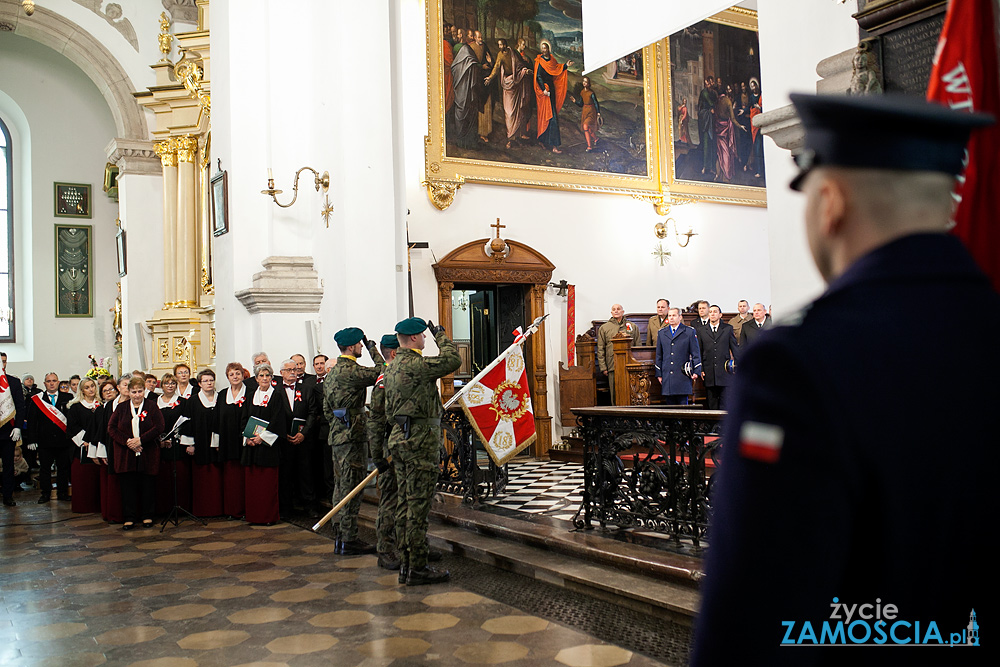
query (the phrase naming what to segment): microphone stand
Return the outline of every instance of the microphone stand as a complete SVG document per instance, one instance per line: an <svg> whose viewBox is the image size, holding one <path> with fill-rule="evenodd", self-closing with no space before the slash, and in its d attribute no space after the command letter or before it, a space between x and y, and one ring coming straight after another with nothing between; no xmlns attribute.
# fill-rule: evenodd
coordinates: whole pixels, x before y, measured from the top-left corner
<svg viewBox="0 0 1000 667"><path fill-rule="evenodd" d="M176 528L183 519L182 514L207 526L207 521L196 516L179 505L178 501L177 482L177 467L178 461L175 457L172 462L173 492L173 498L174 502L171 510L162 522L160 532L163 532L167 523L172 523ZM160 442L170 441L170 449L176 448L178 444L180 426L188 419L181 416L175 424L171 431L160 436Z"/></svg>

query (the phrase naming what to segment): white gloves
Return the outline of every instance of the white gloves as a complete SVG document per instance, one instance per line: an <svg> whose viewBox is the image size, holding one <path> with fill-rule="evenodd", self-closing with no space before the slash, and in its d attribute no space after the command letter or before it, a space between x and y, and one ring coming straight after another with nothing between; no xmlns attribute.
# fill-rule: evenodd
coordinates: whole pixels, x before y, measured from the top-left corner
<svg viewBox="0 0 1000 667"><path fill-rule="evenodd" d="M30 451L36 451L37 449L37 445L36 443L32 443L27 445L27 449Z"/></svg>
<svg viewBox="0 0 1000 667"><path fill-rule="evenodd" d="M12 429L10 437L13 442L17 442L21 441L21 433L20 429L16 427Z"/></svg>

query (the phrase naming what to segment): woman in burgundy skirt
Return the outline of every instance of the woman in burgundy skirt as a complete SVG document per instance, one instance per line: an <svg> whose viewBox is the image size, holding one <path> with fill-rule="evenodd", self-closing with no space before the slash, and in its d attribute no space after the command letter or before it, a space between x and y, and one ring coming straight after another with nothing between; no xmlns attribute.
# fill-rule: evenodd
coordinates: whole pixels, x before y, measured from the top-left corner
<svg viewBox="0 0 1000 667"><path fill-rule="evenodd" d="M146 398L145 378L135 377L128 382L128 401L119 404L115 409L108 424L108 431L113 447L113 465L121 485L124 516L123 530L130 530L141 520L143 528L152 526L155 506L155 478L158 471L160 454L159 436L163 431L163 418L154 398Z"/></svg>
<svg viewBox="0 0 1000 667"><path fill-rule="evenodd" d="M234 362L227 364L226 375L230 386L219 394L216 410L216 426L215 431L219 437L219 457L223 467L223 492L224 514L231 518L243 518L245 513L245 470L240 460L243 440L242 434L247 420L246 414L248 409L247 389L243 383L243 369L241 364Z"/></svg>
<svg viewBox="0 0 1000 667"><path fill-rule="evenodd" d="M158 515L167 515L175 504L174 491L174 476L176 471L176 504L191 512L191 462L180 443L180 435L175 438L161 443L161 465L157 476L156 509ZM157 399L157 405L164 417L164 433L170 433L184 410L183 401L177 393L177 380L170 372L162 376L160 383L162 392Z"/></svg>
<svg viewBox="0 0 1000 667"><path fill-rule="evenodd" d="M215 432L217 396L215 389L215 373L209 369L204 369L198 375L199 392L193 392L187 401L185 415L191 420L182 425L182 443L186 448L186 452L193 457L192 470L192 513L198 517L214 517L223 515L222 467L218 455L219 440Z"/></svg>
<svg viewBox="0 0 1000 667"><path fill-rule="evenodd" d="M68 404L67 425L66 433L77 447L71 468L72 500L72 512L83 513L99 512L101 507L100 490L100 468L89 455L96 454L96 448L104 422L103 409L97 396L98 390L96 381L91 378L85 378L79 383L77 396Z"/></svg>
<svg viewBox="0 0 1000 667"><path fill-rule="evenodd" d="M271 524L279 521L279 502L278 498L279 484L279 447L275 444L285 436L285 421L283 396L274 397L274 388L271 384L273 372L269 364L259 364L253 368L258 386L252 397L246 417L248 422L253 417L267 423L266 428L253 437L245 439L241 459L246 471L246 521L253 524Z"/></svg>
<svg viewBox="0 0 1000 667"><path fill-rule="evenodd" d="M104 419L96 453L96 460L101 466L100 470L101 480L101 512L104 519L111 523L121 523L123 519L123 510L121 502L121 492L119 480L109 459L113 456L113 448L107 430L107 426L114 411L120 404L128 400L128 384L131 379L132 375L124 375L119 380L116 386L113 381L107 381L102 384L101 389L102 398L105 402L103 415Z"/></svg>

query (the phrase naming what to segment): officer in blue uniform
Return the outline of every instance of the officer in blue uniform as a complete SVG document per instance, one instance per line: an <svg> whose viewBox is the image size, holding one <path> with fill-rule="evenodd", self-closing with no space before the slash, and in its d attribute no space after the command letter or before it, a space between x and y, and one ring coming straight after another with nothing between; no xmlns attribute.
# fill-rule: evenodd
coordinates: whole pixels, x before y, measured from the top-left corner
<svg viewBox="0 0 1000 667"><path fill-rule="evenodd" d="M805 226L812 256L828 287L802 314L773 328L742 356L724 428L722 461L715 485L702 606L696 625L692 666L721 665L914 664L950 665L984 661L981 647L922 646L969 636L970 614L986 603L996 571L986 540L997 515L995 480L1000 385L986 367L969 361L991 359L1000 320L1000 298L959 241L945 233L952 210L951 194L970 132L992 120L989 116L955 111L914 98L792 95L805 129L805 146L792 187L806 195ZM976 314L977 339L968 336L945 323L944 311ZM898 325L918 311L928 316L923 333L902 335Z"/></svg>
<svg viewBox="0 0 1000 667"><path fill-rule="evenodd" d="M668 325L658 330L655 366L656 374L661 382L661 392L667 405L687 405L692 391L692 381L702 370L699 342L694 328L684 325L678 308L669 308L668 313Z"/></svg>

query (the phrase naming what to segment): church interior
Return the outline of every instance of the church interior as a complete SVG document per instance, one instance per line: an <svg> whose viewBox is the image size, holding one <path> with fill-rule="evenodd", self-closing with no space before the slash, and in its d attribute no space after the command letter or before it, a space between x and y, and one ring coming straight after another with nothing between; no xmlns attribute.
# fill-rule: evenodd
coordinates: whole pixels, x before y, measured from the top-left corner
<svg viewBox="0 0 1000 667"><path fill-rule="evenodd" d="M182 364L223 374L231 361L247 367L261 350L275 363L295 355L336 357L335 331L358 326L375 342L411 315L440 324L457 345L463 365L440 382L442 400L453 398L539 317L545 318L523 346L535 435L528 446L500 465L489 458L461 410L446 412L441 471L427 538L453 576L444 586L412 588L378 567L375 556L337 556L330 526L312 532L308 515L258 527L224 515L131 532L58 502L38 506L28 491L0 519L0 663L34 665L381 665L438 664L687 665L696 612L721 411L663 412L647 331L662 298L693 323L699 300L719 306L726 322L758 303L779 321L823 292L802 225L804 198L789 189L803 132L787 97L794 92L839 93L865 86L923 95L946 4L930 0L753 0L716 8L645 43L633 43L639 24L670 25L665 3L637 0L608 13L616 30L582 44L589 11L610 11L586 0L385 0L381 2L245 0L0 0L0 116L4 229L0 346L9 376L83 375L99 366L116 378L135 369L159 377ZM530 66L504 78L519 57L532 61L551 52L561 107L532 85ZM373 542L378 498L374 485L365 491L359 518L362 539ZM600 340L615 304L639 333ZM610 445L622 468L584 473L586 459ZM679 474L702 494L683 511L669 490ZM632 436L638 422L674 433L676 441ZM623 501L610 510L597 491L616 485ZM703 409L707 387L695 381L692 398ZM636 410L615 422L615 405ZM670 459L683 474L652 463ZM600 46L608 62L587 59ZM503 81L482 84L495 68Z"/></svg>

